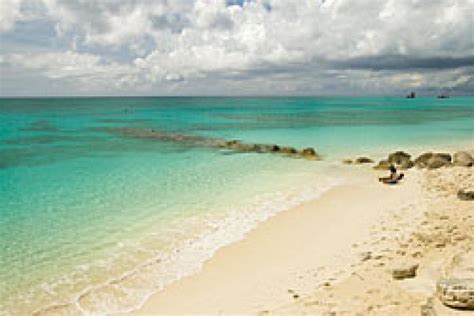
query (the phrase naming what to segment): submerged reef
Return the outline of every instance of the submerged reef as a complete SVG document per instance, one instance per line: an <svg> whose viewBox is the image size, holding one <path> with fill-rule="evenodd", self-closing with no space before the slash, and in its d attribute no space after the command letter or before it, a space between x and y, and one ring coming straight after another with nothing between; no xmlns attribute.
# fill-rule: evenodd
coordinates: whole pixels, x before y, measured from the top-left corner
<svg viewBox="0 0 474 316"><path fill-rule="evenodd" d="M316 160L320 158L314 148L310 147L299 149L289 146L283 146L275 144L245 143L239 140L229 140L218 138L206 137L198 135L187 134L168 132L158 130L150 128L126 127L100 127L98 130L133 138L144 138L155 139L163 141L176 142L186 144L191 146L206 147L212 147L226 149L238 152L271 153L295 157L299 157L307 159Z"/></svg>

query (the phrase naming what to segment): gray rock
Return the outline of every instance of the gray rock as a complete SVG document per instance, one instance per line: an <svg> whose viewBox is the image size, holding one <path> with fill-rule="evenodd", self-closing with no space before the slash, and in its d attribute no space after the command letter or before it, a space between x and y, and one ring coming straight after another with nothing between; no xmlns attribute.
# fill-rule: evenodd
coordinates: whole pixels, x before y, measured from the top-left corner
<svg viewBox="0 0 474 316"><path fill-rule="evenodd" d="M446 153L434 153L428 152L430 153L425 153L416 158L413 164L420 168L436 169L445 166L449 166L451 163L451 155Z"/></svg>
<svg viewBox="0 0 474 316"><path fill-rule="evenodd" d="M474 310L474 250L465 250L453 256L449 264L445 268L444 278L440 279L437 283L436 292L438 297L444 305L455 308Z"/></svg>
<svg viewBox="0 0 474 316"><path fill-rule="evenodd" d="M462 189L457 192L457 196L460 200L469 201L473 201L474 199L474 190L468 189Z"/></svg>
<svg viewBox="0 0 474 316"><path fill-rule="evenodd" d="M421 168L425 168L427 165L428 160L433 157L433 153L429 152L430 153L425 153L419 156L414 160L414 164L418 167Z"/></svg>
<svg viewBox="0 0 474 316"><path fill-rule="evenodd" d="M398 152L391 153L388 157L388 162L393 164L400 165L407 162L408 161L410 161L411 155L402 151L396 151Z"/></svg>
<svg viewBox="0 0 474 316"><path fill-rule="evenodd" d="M474 279L467 279L447 278L438 281L436 289L438 297L443 304L450 307L466 309L470 310L474 310Z"/></svg>
<svg viewBox="0 0 474 316"><path fill-rule="evenodd" d="M469 153L465 152L456 152L453 156L453 165L456 166L470 167L472 166L474 162L473 158Z"/></svg>
<svg viewBox="0 0 474 316"><path fill-rule="evenodd" d="M373 163L374 161L371 159L367 157L360 157L356 159L355 162L357 164Z"/></svg>
<svg viewBox="0 0 474 316"><path fill-rule="evenodd" d="M433 158L429 160L426 167L428 168L426 169L437 169L442 167L445 166L449 165L449 163L446 163L446 161L434 158Z"/></svg>
<svg viewBox="0 0 474 316"><path fill-rule="evenodd" d="M407 263L401 263L392 269L392 277L397 280L400 280L408 278L414 278L416 275L417 270L419 265L416 263L405 262Z"/></svg>

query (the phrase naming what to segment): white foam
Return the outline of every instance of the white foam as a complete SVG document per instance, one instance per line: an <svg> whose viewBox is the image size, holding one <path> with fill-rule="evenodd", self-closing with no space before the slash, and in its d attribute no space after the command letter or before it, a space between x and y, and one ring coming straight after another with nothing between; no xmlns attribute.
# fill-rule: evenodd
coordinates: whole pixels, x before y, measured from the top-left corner
<svg viewBox="0 0 474 316"><path fill-rule="evenodd" d="M206 217L206 227L199 236L182 241L174 247L173 251L159 254L120 276L102 283L84 289L69 303L69 307L79 314L86 315L103 315L130 312L140 308L151 295L178 280L199 271L205 261L211 258L217 250L224 246L242 239L246 234L260 223L280 212L294 207L304 202L319 197L322 193L335 186L342 184L342 179L321 179L298 188L263 195L257 198L254 205L230 209L224 217ZM45 311L62 307L64 302L41 310ZM113 297L116 292L125 293L126 297ZM83 298L87 298L85 303Z"/></svg>

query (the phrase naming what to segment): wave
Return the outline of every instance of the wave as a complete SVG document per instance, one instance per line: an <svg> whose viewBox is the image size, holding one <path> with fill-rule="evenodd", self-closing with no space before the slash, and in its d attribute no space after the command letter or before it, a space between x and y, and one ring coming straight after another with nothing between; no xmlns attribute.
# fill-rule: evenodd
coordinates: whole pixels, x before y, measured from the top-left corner
<svg viewBox="0 0 474 316"><path fill-rule="evenodd" d="M312 183L284 192L276 192L259 196L253 205L244 207L234 207L222 216L208 216L198 219L190 217L189 221L204 222L205 226L199 225L202 230L197 236L183 239L169 250L160 252L126 272L97 284L87 286L66 301L58 301L45 307L34 310L32 314L36 316L49 315L107 315L131 312L142 307L149 297L174 282L184 277L198 272L206 261L212 257L218 249L240 240L260 223L282 211L290 209L306 201L318 198L322 193L343 182L341 178L318 179L317 183ZM114 265L113 261L108 264Z"/></svg>

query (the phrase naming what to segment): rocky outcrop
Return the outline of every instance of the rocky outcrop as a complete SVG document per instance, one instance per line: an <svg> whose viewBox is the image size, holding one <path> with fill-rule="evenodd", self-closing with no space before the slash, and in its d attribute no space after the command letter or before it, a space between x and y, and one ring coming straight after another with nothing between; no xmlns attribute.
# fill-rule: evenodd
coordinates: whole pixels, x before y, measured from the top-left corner
<svg viewBox="0 0 474 316"><path fill-rule="evenodd" d="M474 251L469 251L460 253L454 256L446 272L445 278L440 279L437 283L436 291L438 297L443 304L447 306L462 309L474 310Z"/></svg>
<svg viewBox="0 0 474 316"><path fill-rule="evenodd" d="M270 153L275 153L315 160L319 158L314 148L308 147L301 150L288 146L282 146L274 144L245 143L238 140L230 140L186 134L166 132L153 129L130 127L104 127L98 129L100 130L128 137L139 138L147 138L165 141L182 143L191 146L215 147L227 149L239 152Z"/></svg>
<svg viewBox="0 0 474 316"><path fill-rule="evenodd" d="M375 162L371 159L367 157L360 157L355 160L356 165L357 164L361 164L372 163Z"/></svg>
<svg viewBox="0 0 474 316"><path fill-rule="evenodd" d="M415 162L411 161L411 155L405 152L401 151L396 151L398 152L391 153L388 157L388 162L395 165L397 168L402 169L408 169L413 167Z"/></svg>
<svg viewBox="0 0 474 316"><path fill-rule="evenodd" d="M415 166L416 166L419 168L426 168L429 158L430 160L433 156L433 153L429 152L430 153L425 153L417 157L414 161Z"/></svg>
<svg viewBox="0 0 474 316"><path fill-rule="evenodd" d="M460 151L462 152L456 152L453 156L453 165L456 166L469 167L473 166L474 161L472 156L469 153Z"/></svg>
<svg viewBox="0 0 474 316"><path fill-rule="evenodd" d="M438 297L443 304L450 307L474 310L474 279L465 279L450 278L446 279L438 280L436 289Z"/></svg>
<svg viewBox="0 0 474 316"><path fill-rule="evenodd" d="M406 163L409 161L410 161L411 155L402 151L399 151L389 154L388 158L388 162L393 163L391 164L400 165Z"/></svg>
<svg viewBox="0 0 474 316"><path fill-rule="evenodd" d="M417 270L419 265L417 263L409 262L399 262L393 267L392 272L392 277L396 280L402 280L408 278L412 278L416 276Z"/></svg>
<svg viewBox="0 0 474 316"><path fill-rule="evenodd" d="M474 189L462 189L457 192L457 196L460 200L467 201L474 201Z"/></svg>
<svg viewBox="0 0 474 316"><path fill-rule="evenodd" d="M413 164L419 168L436 169L444 166L448 166L451 165L451 155L446 153L434 153L428 152L430 153L425 153L416 158Z"/></svg>

